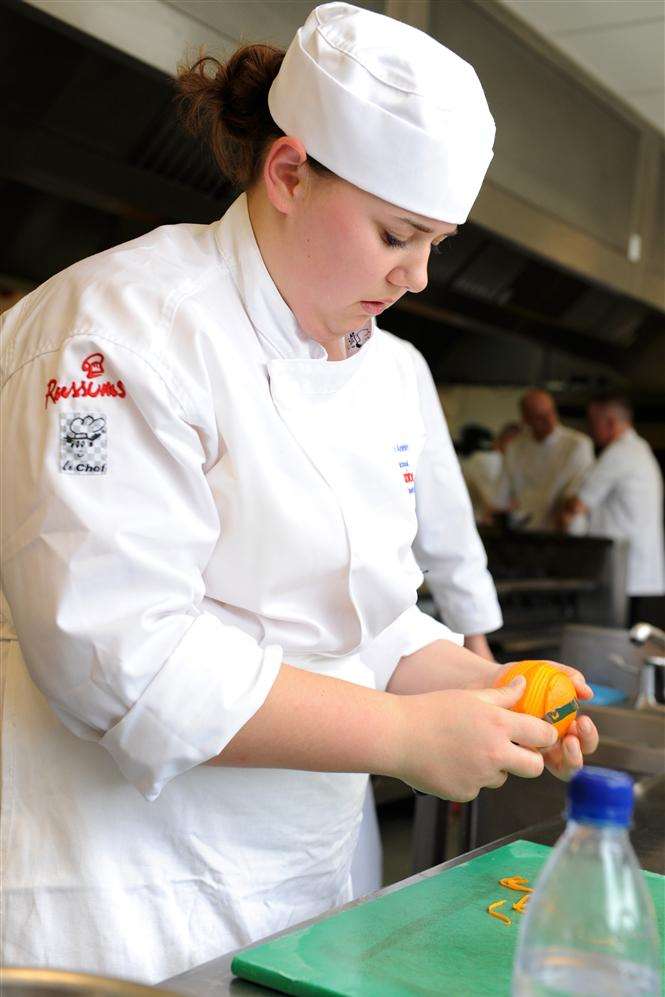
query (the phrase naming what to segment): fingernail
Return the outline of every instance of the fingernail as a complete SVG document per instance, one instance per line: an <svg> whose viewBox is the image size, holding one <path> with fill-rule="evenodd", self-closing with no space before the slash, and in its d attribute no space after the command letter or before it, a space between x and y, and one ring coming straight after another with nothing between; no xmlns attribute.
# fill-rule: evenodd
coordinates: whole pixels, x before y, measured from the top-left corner
<svg viewBox="0 0 665 997"><path fill-rule="evenodd" d="M522 684L525 680L523 676L518 676L513 678L509 684L509 687L516 687Z"/></svg>

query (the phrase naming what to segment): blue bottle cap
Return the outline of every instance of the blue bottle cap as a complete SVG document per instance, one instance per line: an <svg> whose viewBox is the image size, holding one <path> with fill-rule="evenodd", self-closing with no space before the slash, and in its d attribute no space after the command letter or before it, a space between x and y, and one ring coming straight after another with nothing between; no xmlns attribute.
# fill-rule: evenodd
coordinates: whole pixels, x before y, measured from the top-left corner
<svg viewBox="0 0 665 997"><path fill-rule="evenodd" d="M633 781L627 774L614 770L590 766L585 766L572 778L568 788L568 818L580 822L609 823L626 827L630 824L634 804Z"/></svg>

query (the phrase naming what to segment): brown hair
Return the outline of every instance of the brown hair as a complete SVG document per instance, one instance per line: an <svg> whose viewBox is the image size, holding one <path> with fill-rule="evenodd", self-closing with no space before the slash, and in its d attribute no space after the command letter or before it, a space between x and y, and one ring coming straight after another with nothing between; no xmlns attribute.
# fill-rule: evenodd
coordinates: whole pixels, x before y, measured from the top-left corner
<svg viewBox="0 0 665 997"><path fill-rule="evenodd" d="M192 66L179 66L176 85L176 99L183 124L193 134L206 139L222 174L236 187L246 190L254 184L260 175L265 154L270 143L284 134L271 117L268 106L268 91L279 70L285 54L283 50L267 44L252 44L240 48L224 63L210 56L201 57ZM308 162L318 172L330 172L309 157Z"/></svg>
<svg viewBox="0 0 665 997"><path fill-rule="evenodd" d="M596 406L604 408L612 408L619 411L627 421L631 422L634 417L633 407L629 397L622 392L614 390L607 390L598 393L591 397L589 402L589 406Z"/></svg>

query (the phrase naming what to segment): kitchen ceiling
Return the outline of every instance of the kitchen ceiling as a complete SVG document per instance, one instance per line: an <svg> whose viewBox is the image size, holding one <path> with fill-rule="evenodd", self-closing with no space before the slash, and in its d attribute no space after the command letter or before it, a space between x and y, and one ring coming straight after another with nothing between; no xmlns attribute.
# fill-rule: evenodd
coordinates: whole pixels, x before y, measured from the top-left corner
<svg viewBox="0 0 665 997"><path fill-rule="evenodd" d="M660 0L497 0L614 94L623 100L661 132L665 132L665 4Z"/></svg>

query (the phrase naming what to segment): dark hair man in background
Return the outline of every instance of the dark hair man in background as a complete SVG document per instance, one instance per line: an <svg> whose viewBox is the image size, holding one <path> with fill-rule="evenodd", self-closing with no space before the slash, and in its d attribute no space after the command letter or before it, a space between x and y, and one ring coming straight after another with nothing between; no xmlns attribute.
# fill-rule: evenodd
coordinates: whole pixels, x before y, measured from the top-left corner
<svg viewBox="0 0 665 997"><path fill-rule="evenodd" d="M608 393L595 398L588 406L589 426L596 445L601 451L599 458L586 475L577 493L564 502L561 516L562 526L572 532L581 532L629 540L627 590L631 600L631 622L636 622L639 616L655 623L653 605L647 608L642 601L647 597L661 597L665 592L665 581L663 527L663 481L660 469L649 444L634 431L632 408L629 401L621 395Z"/></svg>

